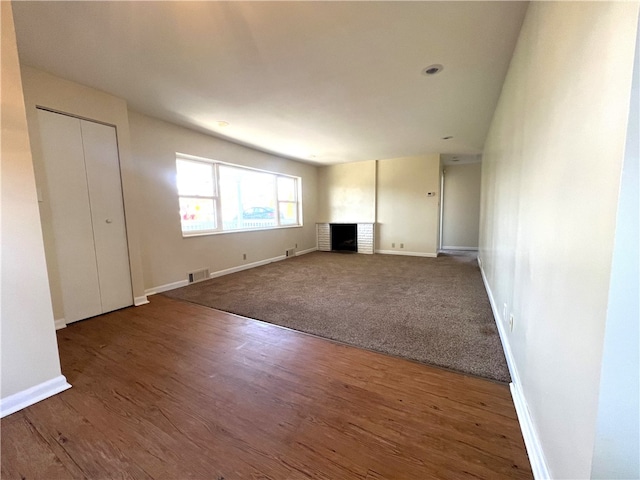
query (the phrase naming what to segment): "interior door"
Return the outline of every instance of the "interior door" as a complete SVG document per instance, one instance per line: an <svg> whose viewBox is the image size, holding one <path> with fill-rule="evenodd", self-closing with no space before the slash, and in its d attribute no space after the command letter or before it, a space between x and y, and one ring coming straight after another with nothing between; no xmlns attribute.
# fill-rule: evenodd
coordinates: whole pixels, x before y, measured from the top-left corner
<svg viewBox="0 0 640 480"><path fill-rule="evenodd" d="M132 305L132 291L120 172L115 128L110 126L84 120L80 122L81 128L92 222L94 243L102 306L102 313Z"/></svg>
<svg viewBox="0 0 640 480"><path fill-rule="evenodd" d="M115 128L65 115L39 109L38 113L46 188L45 203L50 212L53 246L46 246L48 268L54 271L53 278L58 280L62 296L65 322L69 323L133 304L120 174Z"/></svg>
<svg viewBox="0 0 640 480"><path fill-rule="evenodd" d="M66 322L70 322L100 314L102 310L93 236L89 196L86 179L81 131L79 119L38 109L38 115L43 154L48 206L50 211L53 236L53 252L48 252L47 258L48 268L56 270L60 284Z"/></svg>

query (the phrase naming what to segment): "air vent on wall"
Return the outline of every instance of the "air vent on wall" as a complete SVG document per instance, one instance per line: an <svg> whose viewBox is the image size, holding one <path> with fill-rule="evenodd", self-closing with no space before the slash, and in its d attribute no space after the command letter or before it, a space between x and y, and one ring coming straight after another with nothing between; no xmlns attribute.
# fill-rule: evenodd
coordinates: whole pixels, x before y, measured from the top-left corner
<svg viewBox="0 0 640 480"><path fill-rule="evenodd" d="M289 248L291 249L287 249L285 253L286 257L291 257L296 255L296 251L295 248Z"/></svg>
<svg viewBox="0 0 640 480"><path fill-rule="evenodd" d="M209 270L210 269L206 268L204 269L203 269L191 272L188 273L188 282L191 283L197 282L208 279L210 275Z"/></svg>

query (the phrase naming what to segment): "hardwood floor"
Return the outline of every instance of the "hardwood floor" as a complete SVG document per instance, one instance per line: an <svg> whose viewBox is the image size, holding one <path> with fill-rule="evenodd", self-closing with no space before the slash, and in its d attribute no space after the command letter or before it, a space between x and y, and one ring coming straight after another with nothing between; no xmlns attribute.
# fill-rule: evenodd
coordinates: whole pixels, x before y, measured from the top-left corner
<svg viewBox="0 0 640 480"><path fill-rule="evenodd" d="M188 303L154 295L149 305L126 309L74 324L58 332L62 369L73 388L1 420L1 474L6 479L110 478L199 479L390 479L533 478L507 386L344 345Z"/></svg>

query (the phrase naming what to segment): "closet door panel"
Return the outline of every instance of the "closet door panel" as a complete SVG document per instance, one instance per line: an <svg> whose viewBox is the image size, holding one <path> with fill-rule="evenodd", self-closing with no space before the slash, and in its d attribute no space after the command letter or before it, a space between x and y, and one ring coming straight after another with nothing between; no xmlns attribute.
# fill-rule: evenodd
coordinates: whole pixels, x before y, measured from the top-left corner
<svg viewBox="0 0 640 480"><path fill-rule="evenodd" d="M100 314L102 309L94 245L92 222L82 143L80 120L70 117L38 109L38 119L41 136L46 194L42 201L49 202L54 245L47 248L48 264L50 269L55 264L61 288L65 319L68 323Z"/></svg>
<svg viewBox="0 0 640 480"><path fill-rule="evenodd" d="M115 127L82 120L81 125L87 182L88 182L95 249L103 312L106 312L132 305L133 301L124 211L116 133Z"/></svg>

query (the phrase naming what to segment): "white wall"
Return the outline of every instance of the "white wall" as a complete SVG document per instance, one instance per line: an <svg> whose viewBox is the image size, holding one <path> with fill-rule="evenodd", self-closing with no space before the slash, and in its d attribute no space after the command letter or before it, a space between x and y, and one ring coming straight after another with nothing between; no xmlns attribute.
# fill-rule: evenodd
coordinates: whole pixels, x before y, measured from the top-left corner
<svg viewBox="0 0 640 480"><path fill-rule="evenodd" d="M431 256L437 256L439 221L440 154L425 155L318 167L318 221L325 223L364 223L375 222L375 251L385 253ZM427 192L435 192L434 197L427 197Z"/></svg>
<svg viewBox="0 0 640 480"><path fill-rule="evenodd" d="M318 221L324 223L375 223L376 211L376 161L359 162L318 167Z"/></svg>
<svg viewBox="0 0 640 480"><path fill-rule="evenodd" d="M503 306L514 315L514 331L506 333L516 397L525 401L533 437L542 454L533 460L545 464L553 478L588 478L591 472L596 426L604 330L607 308L616 213L625 138L638 8L637 3L611 2L532 2L529 7L485 145L482 174L480 253L489 291L497 311L498 321L504 330Z"/></svg>
<svg viewBox="0 0 640 480"><path fill-rule="evenodd" d="M22 71L24 93L37 185L42 190L40 209L46 251L55 319L64 319L64 313L58 269L54 253L53 231L51 227L51 214L45 182L42 176L44 170L36 106L41 106L72 115L116 126L122 182L133 293L134 297L144 299L144 289L139 238L141 233L137 219L139 215L138 209L139 203L135 169L131 152L127 107L126 102L119 98L24 65Z"/></svg>
<svg viewBox="0 0 640 480"><path fill-rule="evenodd" d="M481 163L474 164L448 165L444 168L443 217L443 248L465 248L476 249L478 245L480 212Z"/></svg>
<svg viewBox="0 0 640 480"><path fill-rule="evenodd" d="M37 105L65 113L114 125L117 129L134 298L144 299L145 291L184 280L188 271L208 267L212 272L244 265L283 255L286 249L297 247L298 251L315 247L316 196L317 188L316 167L284 159L128 111L126 102L122 99L27 66L22 66L23 82L37 183L43 191L43 199L47 196L45 181L39 181L43 169L36 110ZM302 177L304 227L255 232L233 233L183 239L181 235L175 179L175 152L185 153ZM64 318L55 257L51 255L47 258L55 318ZM45 245L53 245L50 224L51 215L46 201L40 203ZM241 259L246 252L247 260Z"/></svg>
<svg viewBox="0 0 640 480"><path fill-rule="evenodd" d="M1 336L1 370L0 396L5 414L7 398L39 385L59 378L59 385L67 385L61 374L48 284L44 251L25 110L13 21L10 2L2 2L0 4L1 28L1 173L0 194L1 216L0 224L1 240L0 326Z"/></svg>
<svg viewBox="0 0 640 480"><path fill-rule="evenodd" d="M640 286L640 263L639 259L640 237L640 198L639 137L640 127L639 118L640 96L639 80L640 72L640 34L636 39L635 66L625 155L618 208L608 310L605 332L596 435L592 472L592 478L605 479L625 479L640 478L640 327L640 308L639 304Z"/></svg>
<svg viewBox="0 0 640 480"><path fill-rule="evenodd" d="M142 236L142 259L145 289L154 290L165 285L186 280L188 271L207 267L213 272L237 267L284 255L287 248L294 248L297 243L297 251L316 248L317 180L317 167L285 159L177 126L135 112L129 111L129 122L139 188L140 214L138 219ZM176 152L302 177L304 226L270 230L230 233L182 238L176 182Z"/></svg>
<svg viewBox="0 0 640 480"><path fill-rule="evenodd" d="M377 177L377 205L376 250L401 254L416 254L436 257L438 245L440 173L440 154L425 155L383 160L378 160ZM435 192L434 196L428 197L427 192Z"/></svg>

